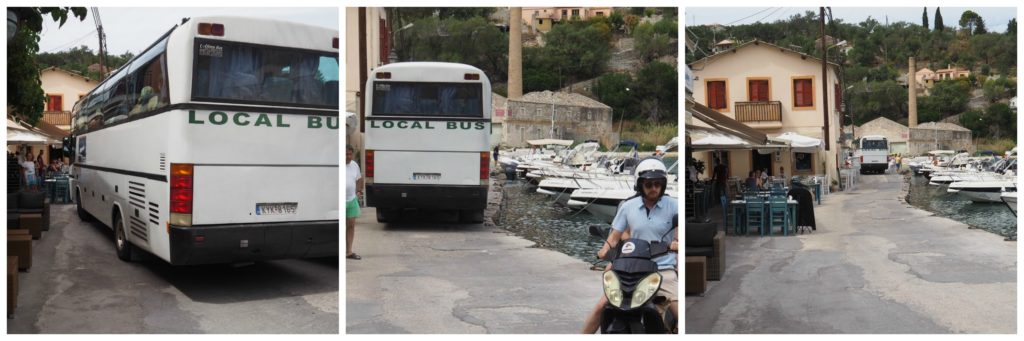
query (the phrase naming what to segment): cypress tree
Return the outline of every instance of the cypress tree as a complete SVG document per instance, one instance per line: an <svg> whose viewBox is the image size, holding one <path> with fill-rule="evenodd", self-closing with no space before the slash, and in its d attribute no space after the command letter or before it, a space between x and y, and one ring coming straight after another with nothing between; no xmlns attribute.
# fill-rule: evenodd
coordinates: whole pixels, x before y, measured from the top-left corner
<svg viewBox="0 0 1024 341"><path fill-rule="evenodd" d="M934 29L937 31L944 31L944 27L942 18L940 10L937 6L936 10L935 17Z"/></svg>
<svg viewBox="0 0 1024 341"><path fill-rule="evenodd" d="M922 17L922 24L925 29L928 29L929 27L929 22L927 12L927 7L924 7Z"/></svg>

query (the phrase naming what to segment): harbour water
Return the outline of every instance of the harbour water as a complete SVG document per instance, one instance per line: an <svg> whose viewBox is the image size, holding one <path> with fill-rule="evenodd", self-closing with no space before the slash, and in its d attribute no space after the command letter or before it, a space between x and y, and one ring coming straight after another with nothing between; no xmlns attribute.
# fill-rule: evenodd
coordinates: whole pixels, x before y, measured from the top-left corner
<svg viewBox="0 0 1024 341"><path fill-rule="evenodd" d="M589 235L588 226L594 224L609 225L586 211L575 211L555 203L552 197L536 192L536 187L528 184L522 180L508 182L504 187L505 195L505 209L502 215L501 227L519 236L537 243L536 247L557 251L588 262L594 262L596 258L595 254L603 244L603 240Z"/></svg>
<svg viewBox="0 0 1024 341"><path fill-rule="evenodd" d="M975 203L954 193L946 193L947 186L937 186L929 185L927 179L922 176L912 176L910 189L906 201L915 206L945 217L959 221L973 227L978 228L1015 240L1017 233L1017 219L1003 203Z"/></svg>

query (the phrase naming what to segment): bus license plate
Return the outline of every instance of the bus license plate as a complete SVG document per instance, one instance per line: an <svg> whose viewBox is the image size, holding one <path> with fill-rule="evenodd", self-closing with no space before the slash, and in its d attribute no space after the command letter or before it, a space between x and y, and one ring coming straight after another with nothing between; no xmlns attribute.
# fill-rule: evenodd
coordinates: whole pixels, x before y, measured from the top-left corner
<svg viewBox="0 0 1024 341"><path fill-rule="evenodd" d="M413 176L413 180L422 180L439 181L441 177L441 173L414 173Z"/></svg>
<svg viewBox="0 0 1024 341"><path fill-rule="evenodd" d="M295 214L297 209L297 203L256 203L256 215L284 215Z"/></svg>

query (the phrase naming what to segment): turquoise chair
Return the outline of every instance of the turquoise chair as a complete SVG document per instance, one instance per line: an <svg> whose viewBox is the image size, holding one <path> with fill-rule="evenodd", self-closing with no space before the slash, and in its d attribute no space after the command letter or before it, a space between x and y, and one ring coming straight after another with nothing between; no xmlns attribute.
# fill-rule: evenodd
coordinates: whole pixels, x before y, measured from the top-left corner
<svg viewBox="0 0 1024 341"><path fill-rule="evenodd" d="M757 228L761 236L765 236L766 219L767 213L765 209L764 200L755 195L745 197L746 202L745 206L746 210L746 221L744 225L744 233L749 235L750 228L755 227Z"/></svg>
<svg viewBox="0 0 1024 341"><path fill-rule="evenodd" d="M790 219L786 195L778 196L773 195L769 200L769 208L770 216L769 231L773 231L777 224L781 225L781 230L784 235L788 235L788 228Z"/></svg>

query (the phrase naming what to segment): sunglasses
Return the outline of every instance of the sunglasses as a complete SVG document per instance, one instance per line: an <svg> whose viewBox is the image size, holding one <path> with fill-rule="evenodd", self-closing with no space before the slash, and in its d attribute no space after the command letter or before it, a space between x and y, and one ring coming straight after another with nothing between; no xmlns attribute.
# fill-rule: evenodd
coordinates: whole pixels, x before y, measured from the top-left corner
<svg viewBox="0 0 1024 341"><path fill-rule="evenodd" d="M647 189L661 188L665 186L665 182L661 181L650 181L648 182L644 182L643 185L644 188Z"/></svg>

